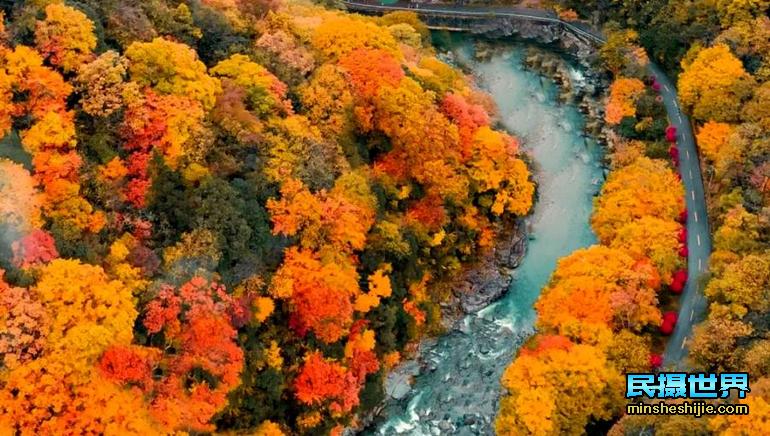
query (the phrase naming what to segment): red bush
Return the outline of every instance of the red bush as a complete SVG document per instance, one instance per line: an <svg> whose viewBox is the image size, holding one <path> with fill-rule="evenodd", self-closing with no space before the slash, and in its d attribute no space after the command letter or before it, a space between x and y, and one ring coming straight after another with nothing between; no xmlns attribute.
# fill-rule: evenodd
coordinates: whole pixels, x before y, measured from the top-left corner
<svg viewBox="0 0 770 436"><path fill-rule="evenodd" d="M663 359L661 355L659 354L651 354L649 358L649 361L651 369L657 369L661 367L663 363Z"/></svg>
<svg viewBox="0 0 770 436"><path fill-rule="evenodd" d="M673 332L676 325L677 320L678 316L677 316L676 312L670 311L663 314L663 320L660 327L660 332L664 335L669 335Z"/></svg>
<svg viewBox="0 0 770 436"><path fill-rule="evenodd" d="M680 269L673 274L673 278L672 282L670 286L672 292L676 294L680 294L684 289L687 279L687 269Z"/></svg>
<svg viewBox="0 0 770 436"><path fill-rule="evenodd" d="M676 142L677 130L678 129L674 126L668 126L665 132L666 140L671 143Z"/></svg>
<svg viewBox="0 0 770 436"><path fill-rule="evenodd" d="M679 232L678 237L679 242L683 244L686 243L687 239L687 231L686 227L682 227Z"/></svg>
<svg viewBox="0 0 770 436"><path fill-rule="evenodd" d="M688 210L686 208L682 210L679 215L678 220L681 223L686 223L688 214Z"/></svg>

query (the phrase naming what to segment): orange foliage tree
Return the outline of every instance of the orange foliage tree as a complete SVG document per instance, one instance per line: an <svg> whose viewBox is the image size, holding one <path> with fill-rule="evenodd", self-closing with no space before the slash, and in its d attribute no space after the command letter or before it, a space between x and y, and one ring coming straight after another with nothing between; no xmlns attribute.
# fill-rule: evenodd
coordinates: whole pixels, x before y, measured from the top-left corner
<svg viewBox="0 0 770 436"><path fill-rule="evenodd" d="M93 365L105 349L114 345L126 345L130 342L136 313L130 291L121 282L109 279L100 267L86 265L74 260L55 260L39 269L39 280L30 290L29 298L22 296L19 308L28 318L25 324L18 324L23 320L12 315L8 320L22 329L19 336L3 338L3 343L10 339L26 347L25 354L19 355L16 362L21 363L3 376L3 388L0 392L0 431L6 433L37 434L90 433L153 433L159 431L142 406L142 398L137 392L122 389L99 376ZM24 334L31 333L30 329L38 329L46 340L41 350L37 350L38 345L24 338ZM32 326L33 319L39 322L38 326Z"/></svg>
<svg viewBox="0 0 770 436"><path fill-rule="evenodd" d="M281 200L268 199L267 208L271 213L274 233L290 236L299 236L300 245L306 248L317 250L327 247L346 254L363 248L366 240L366 235L374 220L373 212L366 203L352 200L336 189L329 192L323 191L313 194L299 180L289 179L281 185Z"/></svg>
<svg viewBox="0 0 770 436"><path fill-rule="evenodd" d="M543 327L555 329L561 334L584 340L596 339L589 336L595 333L595 326L600 325L616 329L629 328L639 330L648 325L659 325L660 313L657 307L657 288L660 282L655 269L634 259L624 251L601 246L594 246L587 249L579 250L560 260L549 284L543 291L536 305L539 315L538 324Z"/></svg>
<svg viewBox="0 0 770 436"><path fill-rule="evenodd" d="M622 119L627 116L634 117L636 114L636 102L639 96L643 93L645 86L639 79L619 77L613 81L610 90L610 95L605 110L605 121L612 125L619 124Z"/></svg>
<svg viewBox="0 0 770 436"><path fill-rule="evenodd" d="M327 343L335 342L345 335L353 320L353 304L360 291L358 284L358 276L354 267L337 262L323 262L311 251L291 248L286 251L284 261L274 276L271 286L271 294L277 298L286 299L290 302L290 309L293 315L291 325L301 336L310 330L321 340Z"/></svg>

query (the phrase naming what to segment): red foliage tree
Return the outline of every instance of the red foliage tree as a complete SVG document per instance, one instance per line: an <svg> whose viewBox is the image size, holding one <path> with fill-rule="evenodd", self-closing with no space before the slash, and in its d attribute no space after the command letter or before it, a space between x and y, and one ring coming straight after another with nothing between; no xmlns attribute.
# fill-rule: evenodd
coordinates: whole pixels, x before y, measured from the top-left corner
<svg viewBox="0 0 770 436"><path fill-rule="evenodd" d="M468 103L464 97L458 94L448 93L444 98L441 104L441 109L444 114L458 126L463 156L465 159L469 158L472 148L473 134L480 126L488 126L490 122L489 116L482 105Z"/></svg>
<svg viewBox="0 0 770 436"><path fill-rule="evenodd" d="M670 286L671 291L676 294L680 294L684 289L687 279L687 269L682 269L677 271L673 275L672 282Z"/></svg>
<svg viewBox="0 0 770 436"><path fill-rule="evenodd" d="M165 343L163 350L135 347L112 348L106 351L99 364L101 371L111 379L121 383L140 387L149 398L151 414L167 428L191 430L202 432L211 431L215 428L210 422L211 418L227 404L227 394L240 383L240 374L243 367L243 352L236 343L237 332L231 322L235 303L223 286L198 276L178 287L163 285L157 295L147 306L143 323L151 337L160 333ZM163 376L153 381L150 376L154 367L164 367Z"/></svg>
<svg viewBox="0 0 770 436"><path fill-rule="evenodd" d="M144 391L149 391L153 384L152 373L153 369L158 363L160 359L160 350L134 346L112 346L105 351L97 365L99 369L106 378L114 381L119 384L127 384L138 387Z"/></svg>
<svg viewBox="0 0 770 436"><path fill-rule="evenodd" d="M353 300L359 291L355 269L334 263L322 263L315 254L308 250L299 250L292 248L287 250L284 262L274 277L271 291L275 297L289 299L292 316L290 325L300 336L311 330L321 341L328 343L336 342L345 335L353 320Z"/></svg>
<svg viewBox="0 0 770 436"><path fill-rule="evenodd" d="M324 359L320 352L313 352L306 359L294 383L295 396L302 404L321 406L327 406L331 410L337 412L348 412L359 403L358 391L360 387L358 381L352 372L348 371L342 364Z"/></svg>
<svg viewBox="0 0 770 436"><path fill-rule="evenodd" d="M12 262L16 267L23 268L27 268L34 265L48 262L58 257L58 252L55 246L55 240L49 233L43 230L37 229L12 244L13 257Z"/></svg>
<svg viewBox="0 0 770 436"><path fill-rule="evenodd" d="M441 196L435 195L429 195L417 201L407 209L406 216L408 221L415 224L420 224L424 226L429 230L436 230L443 226L447 221L447 215Z"/></svg>

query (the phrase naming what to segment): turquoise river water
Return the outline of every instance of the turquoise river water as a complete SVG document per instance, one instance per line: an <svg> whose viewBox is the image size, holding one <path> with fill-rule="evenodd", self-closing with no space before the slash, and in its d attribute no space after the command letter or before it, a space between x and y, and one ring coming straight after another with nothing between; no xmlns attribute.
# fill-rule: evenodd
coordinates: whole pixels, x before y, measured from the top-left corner
<svg viewBox="0 0 770 436"><path fill-rule="evenodd" d="M503 125L521 140L523 149L532 156L539 197L528 223L532 235L526 255L514 276L510 291L506 296L481 311L462 320L463 326L443 336L421 358L428 368L415 377L413 389L402 401L387 406L372 433L386 435L491 434L500 394L500 376L518 348L534 331L535 312L532 305L554 269L558 259L581 247L592 245L596 240L589 225L593 197L600 188L602 176L600 147L582 134L584 118L575 105L558 103L558 89L552 81L526 69L522 64L528 47L523 44L510 44L486 61L473 60L474 41L467 37L454 37L451 49L458 62L471 68L478 81L496 100ZM571 71L573 81L579 83L583 76L581 69L575 65Z"/></svg>

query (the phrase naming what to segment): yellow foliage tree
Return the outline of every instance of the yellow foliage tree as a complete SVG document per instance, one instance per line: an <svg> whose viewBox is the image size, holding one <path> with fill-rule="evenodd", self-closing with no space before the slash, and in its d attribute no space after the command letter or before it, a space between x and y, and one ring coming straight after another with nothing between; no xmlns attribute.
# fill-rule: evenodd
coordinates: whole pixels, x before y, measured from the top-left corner
<svg viewBox="0 0 770 436"><path fill-rule="evenodd" d="M520 215L527 215L532 205L534 190L534 185L529 179L529 172L524 162L515 157L519 146L514 139L500 132L493 130L486 125L477 129L473 136L472 155L469 163L471 179L475 182L480 192L493 191L495 196L490 210L496 215L500 215L504 212Z"/></svg>
<svg viewBox="0 0 770 436"><path fill-rule="evenodd" d="M595 202L594 213L591 220L592 227L602 243L610 245L622 227L635 220L648 216L670 221L676 220L683 207L684 191L681 183L664 161L641 157L631 164L612 172L602 190L602 194Z"/></svg>
<svg viewBox="0 0 770 436"><path fill-rule="evenodd" d="M673 220L666 220L650 216L646 216L627 224L620 229L610 244L611 248L623 249L637 260L650 259L657 269L664 284L670 284L674 272L683 267L683 260L678 252L680 245L678 238L682 226Z"/></svg>
<svg viewBox="0 0 770 436"><path fill-rule="evenodd" d="M712 47L701 50L692 62L683 62L683 71L680 75L678 83L679 97L684 107L691 111L695 119L704 121L711 120L722 122L737 121L743 101L750 96L754 81L751 75L746 72L740 60L732 54L728 46L720 43Z"/></svg>
<svg viewBox="0 0 770 436"><path fill-rule="evenodd" d="M105 344L129 344L133 337L133 324L138 312L134 308L132 292L121 282L109 279L101 267L84 264L76 260L56 259L39 270L40 278L33 290L50 315L51 321L51 330L47 337L49 349L53 350L63 347L61 345L70 341L72 335L81 335L84 325L100 336L89 335L94 342L77 345L88 348L87 355L95 358L100 354Z"/></svg>
<svg viewBox="0 0 770 436"><path fill-rule="evenodd" d="M589 421L607 419L614 415L620 403L622 376L607 362L602 349L587 345L569 345L565 347L546 348L531 354L521 354L505 371L500 382L509 393L501 399L500 408L495 424L496 434L501 435L535 434L540 435L582 434Z"/></svg>
<svg viewBox="0 0 770 436"><path fill-rule="evenodd" d="M195 51L187 45L175 42L162 38L156 38L149 42L134 42L126 49L125 56L130 61L129 70L131 79L141 86L148 86L162 94L170 94L192 98L200 102L204 108L211 109L215 103L216 97L221 91L221 86L219 80L208 75L204 64L199 60Z"/></svg>
<svg viewBox="0 0 770 436"><path fill-rule="evenodd" d="M336 59L356 49L362 48L383 49L395 55L400 55L397 42L387 28L381 27L371 22L369 18L337 15L326 19L314 30L311 41L313 46L328 58Z"/></svg>
<svg viewBox="0 0 770 436"><path fill-rule="evenodd" d="M96 46L96 38L93 31L93 24L86 15L79 11L62 3L52 3L45 7L45 20L37 22L35 33L35 40L38 50L44 55L50 59L51 64L58 66L65 72L71 72L77 70L80 65L88 61L93 55L93 51Z"/></svg>

